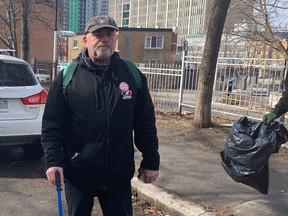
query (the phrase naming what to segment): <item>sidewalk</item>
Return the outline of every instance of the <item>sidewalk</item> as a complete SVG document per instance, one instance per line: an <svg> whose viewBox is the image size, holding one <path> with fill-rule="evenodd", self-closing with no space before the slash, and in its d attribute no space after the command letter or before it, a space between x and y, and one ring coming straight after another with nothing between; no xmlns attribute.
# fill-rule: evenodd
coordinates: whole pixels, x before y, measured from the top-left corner
<svg viewBox="0 0 288 216"><path fill-rule="evenodd" d="M243 184L234 182L224 170L221 164L221 160L220 155L212 152L193 148L193 142L189 145L186 144L160 140L160 152L161 158L160 175L156 182L152 184L145 184L141 182L135 177L132 181L132 185L139 195L143 197L152 204L171 216L224 216L228 215L239 216L283 216L287 215L288 209L288 161L284 161L280 164L275 162L276 153L270 157L269 165L270 171L270 179L269 194L265 195ZM136 167L138 168L141 157L140 153L136 152L135 158L136 162ZM286 172L278 173L279 166L286 168Z"/></svg>

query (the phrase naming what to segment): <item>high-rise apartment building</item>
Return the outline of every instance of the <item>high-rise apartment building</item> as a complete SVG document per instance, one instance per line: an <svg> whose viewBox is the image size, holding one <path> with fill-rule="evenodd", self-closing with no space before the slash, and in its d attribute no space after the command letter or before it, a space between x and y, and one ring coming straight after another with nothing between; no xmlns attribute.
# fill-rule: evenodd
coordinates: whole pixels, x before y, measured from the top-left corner
<svg viewBox="0 0 288 216"><path fill-rule="evenodd" d="M58 5L59 9L58 17L60 26L59 27L60 30L67 30L72 31L78 34L84 34L84 31L86 23L90 17L97 15L107 15L108 13L108 0L57 0L59 1Z"/></svg>
<svg viewBox="0 0 288 216"><path fill-rule="evenodd" d="M178 35L178 47L183 42L187 35L194 35L206 33L214 0L137 0L109 0L109 15L113 17L119 26L124 27L163 28L176 28ZM232 0L230 9L227 16L226 23L226 28L234 28L234 24L241 23L243 19L240 13L235 13L236 9L244 7L240 0Z"/></svg>
<svg viewBox="0 0 288 216"><path fill-rule="evenodd" d="M69 30L69 0L60 0L60 2L57 2L57 7L58 17L57 15L59 25L58 28L60 30Z"/></svg>

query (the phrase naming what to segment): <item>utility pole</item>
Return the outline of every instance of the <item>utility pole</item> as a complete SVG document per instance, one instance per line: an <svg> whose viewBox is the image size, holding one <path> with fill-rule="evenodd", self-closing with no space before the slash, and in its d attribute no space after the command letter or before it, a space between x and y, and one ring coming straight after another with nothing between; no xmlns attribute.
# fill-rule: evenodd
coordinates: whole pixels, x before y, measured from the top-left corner
<svg viewBox="0 0 288 216"><path fill-rule="evenodd" d="M53 81L56 75L57 71L57 51L58 45L57 47L58 40L57 36L58 24L58 18L57 20L58 14L58 0L55 0L55 20L54 31L54 35L53 39L54 37L53 52L53 63L52 78L51 80Z"/></svg>
<svg viewBox="0 0 288 216"><path fill-rule="evenodd" d="M30 50L29 37L29 4L28 0L23 0L25 1L22 1L23 14L22 15L22 29L23 33L22 46L22 57L25 61L29 61Z"/></svg>

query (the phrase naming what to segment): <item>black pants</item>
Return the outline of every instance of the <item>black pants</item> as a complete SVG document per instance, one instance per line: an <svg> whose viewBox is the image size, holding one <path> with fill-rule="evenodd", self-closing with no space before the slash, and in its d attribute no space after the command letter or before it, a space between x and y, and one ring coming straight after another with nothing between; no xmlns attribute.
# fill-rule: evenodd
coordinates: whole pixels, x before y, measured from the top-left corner
<svg viewBox="0 0 288 216"><path fill-rule="evenodd" d="M132 201L131 182L129 181L119 185L110 188L106 190L100 190L96 191L86 192L81 191L76 188L66 179L65 182L65 192L66 200L68 207L68 212L69 216L90 216L93 208L94 202L94 197L98 197L99 202L104 216L132 216L133 214L132 205Z"/></svg>

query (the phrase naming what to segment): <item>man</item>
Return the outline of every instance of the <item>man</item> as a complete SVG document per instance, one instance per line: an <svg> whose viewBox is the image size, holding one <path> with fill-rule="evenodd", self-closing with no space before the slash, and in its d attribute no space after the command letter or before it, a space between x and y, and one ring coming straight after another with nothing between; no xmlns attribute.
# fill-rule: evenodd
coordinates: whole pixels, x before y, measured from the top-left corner
<svg viewBox="0 0 288 216"><path fill-rule="evenodd" d="M141 89L137 88L137 83L124 62L115 51L118 29L114 19L108 16L97 16L92 18L87 22L83 39L85 47L76 60L77 67L70 82L66 88L66 94L63 93L63 72L60 72L51 85L43 117L42 136L42 141L47 167L46 176L51 183L55 185L55 172L60 172L61 181L65 183L65 192L69 216L82 216L91 215L94 197L98 197L104 216L133 216L132 210L131 191L131 179L135 173L133 135L136 147L142 152L143 159L138 172L144 182L149 183L155 181L159 173L159 163L158 142L154 109L147 85L145 76L139 71L142 83Z"/></svg>

